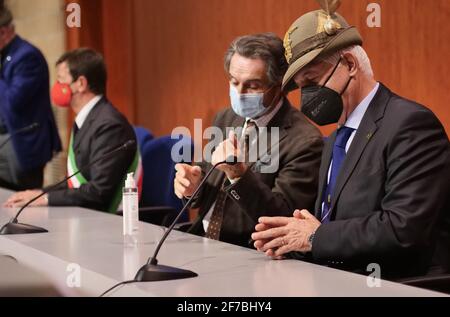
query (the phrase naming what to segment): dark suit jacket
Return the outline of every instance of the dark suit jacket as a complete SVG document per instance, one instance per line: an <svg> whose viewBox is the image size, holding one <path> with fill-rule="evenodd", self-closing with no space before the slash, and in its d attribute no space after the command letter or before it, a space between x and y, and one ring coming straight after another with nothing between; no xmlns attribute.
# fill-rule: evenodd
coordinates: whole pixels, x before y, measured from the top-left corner
<svg viewBox="0 0 450 317"><path fill-rule="evenodd" d="M313 243L312 254L315 261L364 273L369 263L380 263L382 275L387 278L419 275L423 274L433 265L432 256L436 249L440 251L434 264L447 266L450 247L448 238L450 230L449 219L450 210L445 207L450 192L450 151L448 138L440 122L431 111L420 105L402 98L394 94L381 84L379 89L369 107L356 133L336 182L335 190L331 205L333 221L323 225L317 230ZM319 219L323 199L322 194L326 185L333 145L336 135L335 131L326 143L323 154L319 182L319 196L316 202L315 214Z"/></svg>
<svg viewBox="0 0 450 317"><path fill-rule="evenodd" d="M293 109L286 99L281 108L268 125L268 127L279 127L279 169L273 173L260 173L259 168L267 163L268 155L262 155L235 184L226 186L227 198L225 208L220 240L247 247L252 247L251 235L260 216L291 216L296 208L311 208L315 202L318 179L318 171L323 143L321 134L297 109ZM219 189L225 177L224 172L214 171L194 207L200 207L200 216L189 231L199 234L204 234L202 220L215 201ZM236 115L231 109L226 109L217 115L213 125L222 129L225 136L225 127L243 127L245 119ZM201 164L204 173L211 168L211 164Z"/></svg>
<svg viewBox="0 0 450 317"><path fill-rule="evenodd" d="M69 189L66 184L59 189L49 193L49 206L77 206L105 211L107 210L117 189L122 185L128 169L131 165L136 153L136 145L126 150L120 151L112 157L107 158L96 163L88 169L82 170L82 174L89 183L83 185L78 189ZM75 136L73 144L77 167L80 169L123 144L129 140L136 140L135 134L132 127L124 116L113 107L107 100L103 98L92 109L82 127Z"/></svg>
<svg viewBox="0 0 450 317"><path fill-rule="evenodd" d="M42 167L51 160L55 152L61 151L61 145L51 106L49 94L49 76L47 64L44 57L39 50L18 36L17 35L4 51L2 67L0 71L0 118L4 123L10 133L35 123L39 123L39 129L25 133L14 135L12 141L20 165L24 171L31 169Z"/></svg>

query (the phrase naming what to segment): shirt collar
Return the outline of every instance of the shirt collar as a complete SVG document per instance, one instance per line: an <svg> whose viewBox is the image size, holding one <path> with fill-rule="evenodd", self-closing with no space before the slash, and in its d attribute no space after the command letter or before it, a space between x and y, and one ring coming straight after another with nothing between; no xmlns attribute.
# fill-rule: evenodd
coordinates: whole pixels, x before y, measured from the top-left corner
<svg viewBox="0 0 450 317"><path fill-rule="evenodd" d="M360 103L349 116L344 126L352 128L356 130L358 129L366 111L378 90L379 86L380 86L378 82L377 83L373 89Z"/></svg>
<svg viewBox="0 0 450 317"><path fill-rule="evenodd" d="M257 127L259 128L264 127L266 127L280 109L284 101L284 98L281 98L274 108L267 113L256 119L246 118L246 122L251 121L255 122Z"/></svg>
<svg viewBox="0 0 450 317"><path fill-rule="evenodd" d="M75 123L76 123L78 128L81 129L81 128L89 114L94 107L100 100L102 97L101 95L97 95L88 102L81 110L77 115L75 119Z"/></svg>

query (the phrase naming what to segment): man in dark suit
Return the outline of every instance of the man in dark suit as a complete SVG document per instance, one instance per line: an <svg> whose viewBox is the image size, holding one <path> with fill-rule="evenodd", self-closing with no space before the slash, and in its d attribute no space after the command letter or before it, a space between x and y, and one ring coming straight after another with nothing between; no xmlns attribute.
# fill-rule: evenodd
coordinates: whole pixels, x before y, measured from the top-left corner
<svg viewBox="0 0 450 317"><path fill-rule="evenodd" d="M370 264L378 264L383 278L396 278L422 275L432 271L441 272L449 270L449 212L447 204L450 186L450 151L448 138L442 125L433 113L423 106L395 95L382 84L375 82L369 59L361 46L362 42L360 35L354 27L350 27L340 15L334 13L330 18L324 11L313 11L299 18L287 33L285 42L290 67L283 81L284 88L290 90L300 87L302 91L302 111L313 120L320 124L338 123L338 129L329 137L323 153L319 179L318 196L313 212L296 210L293 217L262 217L252 236L258 249L275 258L291 255L323 264L367 274L372 272Z"/></svg>
<svg viewBox="0 0 450 317"><path fill-rule="evenodd" d="M63 55L57 62L57 82L52 90L52 97L55 103L61 106L70 106L76 115L69 148L68 170L70 174L102 157L129 140L136 140L134 132L127 119L110 104L105 96L107 75L103 57L92 49L77 49ZM121 199L121 190L127 172L136 169L137 150L135 145L128 149L117 152L114 156L103 159L86 169L82 169L81 174L71 179L62 187L49 193L35 202L33 206L79 206L104 211L115 212ZM41 192L39 189L14 194L5 204L8 208L20 206Z"/></svg>
<svg viewBox="0 0 450 317"><path fill-rule="evenodd" d="M61 151L61 145L50 102L49 91L49 76L47 64L43 56L39 50L15 34L12 14L6 7L2 7L2 1L0 1L0 144L3 144L0 153L0 186L17 190L41 187L43 183L43 170L47 162L51 160L55 153ZM35 129L23 130L35 123Z"/></svg>
<svg viewBox="0 0 450 317"><path fill-rule="evenodd" d="M189 231L207 237L247 247L253 247L250 237L258 218L262 215L289 215L294 208L313 206L316 195L318 171L323 143L320 132L297 110L291 107L290 103L281 92L281 81L287 67L282 41L273 34L258 34L238 38L233 42L225 56L225 69L229 75L230 85L231 108L224 110L217 115L213 124L226 139L215 147L211 160L206 160L198 166L180 164L176 166L175 192L179 198L191 196L200 183L202 176L215 164L231 156L241 157L245 150L239 143L245 145L247 150L247 159L234 166L222 165L212 174L193 207L200 208L200 215ZM267 132L268 147L264 149L259 148L257 153L253 152L261 142L264 132ZM239 128L242 130L229 133L228 128ZM248 135L248 143L240 142Z"/></svg>

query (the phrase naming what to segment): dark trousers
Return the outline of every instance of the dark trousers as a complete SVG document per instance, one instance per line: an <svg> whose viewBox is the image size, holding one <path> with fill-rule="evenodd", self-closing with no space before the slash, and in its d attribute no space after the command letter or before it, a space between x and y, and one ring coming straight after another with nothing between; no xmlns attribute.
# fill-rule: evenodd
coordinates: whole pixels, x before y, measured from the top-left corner
<svg viewBox="0 0 450 317"><path fill-rule="evenodd" d="M43 184L43 166L35 169L25 169L20 166L11 142L9 142L0 149L0 187L18 191L22 190L42 188ZM10 136L8 134L0 134L0 145Z"/></svg>

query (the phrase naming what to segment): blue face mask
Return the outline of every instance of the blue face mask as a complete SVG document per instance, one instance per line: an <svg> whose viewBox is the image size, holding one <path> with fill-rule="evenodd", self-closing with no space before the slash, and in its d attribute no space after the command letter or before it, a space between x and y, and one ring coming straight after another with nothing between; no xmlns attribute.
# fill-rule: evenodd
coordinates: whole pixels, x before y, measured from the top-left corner
<svg viewBox="0 0 450 317"><path fill-rule="evenodd" d="M231 104L232 108L237 115L244 118L249 118L254 119L259 117L263 115L270 107L265 107L263 103L264 97L264 93L246 94L240 94L235 86L230 84L230 96Z"/></svg>

